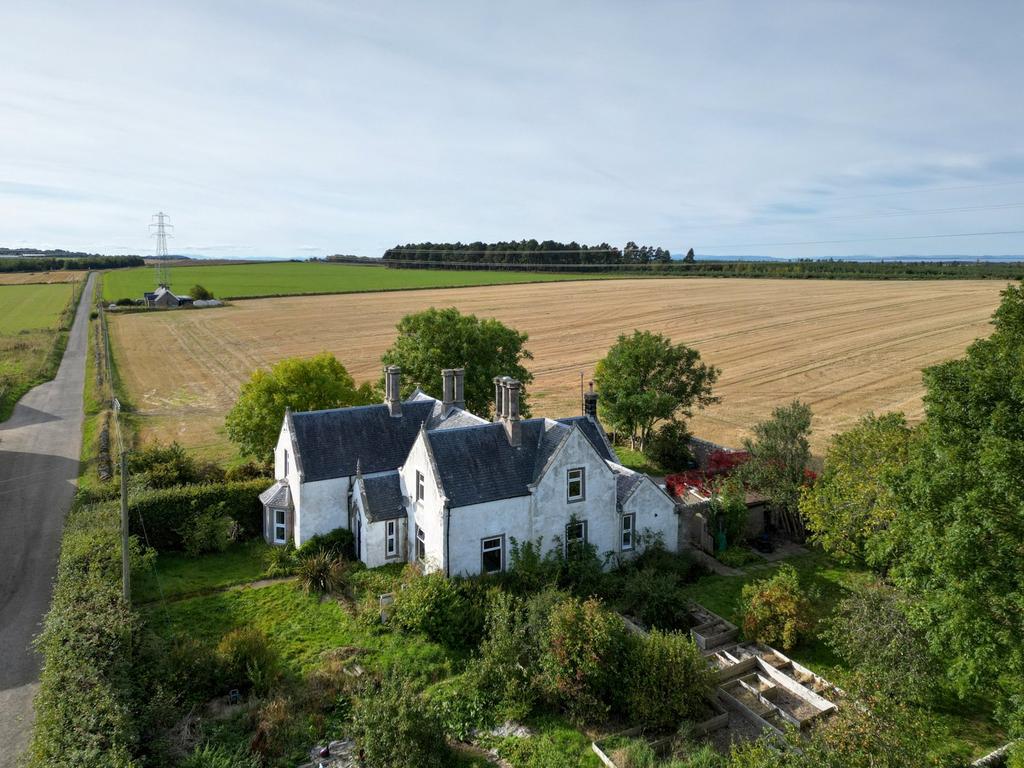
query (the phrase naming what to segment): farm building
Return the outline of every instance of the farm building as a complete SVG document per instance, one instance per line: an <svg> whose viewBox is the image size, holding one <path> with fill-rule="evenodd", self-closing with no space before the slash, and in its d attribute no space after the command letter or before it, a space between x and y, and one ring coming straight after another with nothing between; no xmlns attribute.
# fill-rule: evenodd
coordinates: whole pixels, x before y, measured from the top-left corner
<svg viewBox="0 0 1024 768"><path fill-rule="evenodd" d="M175 294L165 285L161 285L154 292L146 292L144 295L144 302L146 306L156 308L172 308L191 305L193 301L191 297L183 295L180 296Z"/></svg>
<svg viewBox="0 0 1024 768"><path fill-rule="evenodd" d="M496 416L492 422L464 410L462 369L443 370L443 400L438 400L418 390L407 400L400 400L400 369L392 366L385 370L386 391L384 404L299 413L286 412L275 452L275 484L262 494L265 538L271 544L303 543L313 536L343 527L353 531L359 559L371 567L391 562L416 561L454 576L506 570L511 543L541 540L544 550L581 541L595 546L599 554L631 556L655 533L671 551L679 548L680 517L676 502L647 476L622 467L596 416L597 393L586 394L585 415L560 419L520 418L518 381L503 376L495 379Z"/></svg>

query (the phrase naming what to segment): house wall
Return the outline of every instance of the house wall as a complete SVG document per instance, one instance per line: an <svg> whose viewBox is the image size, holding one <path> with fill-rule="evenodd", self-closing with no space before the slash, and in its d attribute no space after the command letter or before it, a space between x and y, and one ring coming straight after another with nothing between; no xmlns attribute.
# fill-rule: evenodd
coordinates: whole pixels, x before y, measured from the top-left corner
<svg viewBox="0 0 1024 768"><path fill-rule="evenodd" d="M395 520L397 527L397 548L396 555L390 558L386 556L386 546L387 526L386 521L370 522L363 507L359 486L356 482L352 499L355 518L359 526L359 550L356 555L367 567L372 568L391 563L405 561L407 553L407 520L403 518Z"/></svg>
<svg viewBox="0 0 1024 768"><path fill-rule="evenodd" d="M554 456L551 464L538 482L532 497L529 540L542 537L542 548L545 552L553 546L555 537L564 542L566 526L573 516L587 522L589 543L595 545L600 556L610 551L618 552L619 517L616 506L616 486L614 474L586 438L577 428L572 433ZM572 503L567 500L567 470L577 467L584 467L586 480L586 499Z"/></svg>
<svg viewBox="0 0 1024 768"><path fill-rule="evenodd" d="M507 570L512 537L521 543L530 539L531 496L524 496L451 509L451 533L449 541L449 575L477 575L481 573L481 539L504 535L503 566Z"/></svg>
<svg viewBox="0 0 1024 768"><path fill-rule="evenodd" d="M636 515L636 532L641 535L647 530L660 534L668 551L673 552L679 551L679 518L675 510L675 504L651 479L645 479L627 500L623 510L623 514L631 513Z"/></svg>
<svg viewBox="0 0 1024 768"><path fill-rule="evenodd" d="M399 470L403 494L409 499L408 506L412 523L408 525L406 541L409 562L416 561L415 527L418 525L425 532L426 546L426 559L424 571L444 570L445 517L444 512L445 499L442 494L430 460L424 433L421 432L412 447L404 465ZM415 497L416 487L415 475L417 470L424 474L424 499L418 502Z"/></svg>

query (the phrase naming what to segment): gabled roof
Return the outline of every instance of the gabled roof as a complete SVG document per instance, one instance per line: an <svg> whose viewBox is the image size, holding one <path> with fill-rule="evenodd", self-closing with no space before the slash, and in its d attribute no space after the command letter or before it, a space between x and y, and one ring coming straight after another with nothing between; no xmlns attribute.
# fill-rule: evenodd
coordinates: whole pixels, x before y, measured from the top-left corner
<svg viewBox="0 0 1024 768"><path fill-rule="evenodd" d="M355 475L357 462L361 462L363 474L369 474L394 470L403 464L417 436L421 426L431 415L436 401L432 399L403 401L401 416L392 417L386 404L380 404L305 412L291 413L292 439L302 458L303 481L308 482Z"/></svg>
<svg viewBox="0 0 1024 768"><path fill-rule="evenodd" d="M361 478L364 510L370 522L376 522L404 517L406 513L398 471L392 471L377 476Z"/></svg>
<svg viewBox="0 0 1024 768"><path fill-rule="evenodd" d="M425 433L436 466L442 490L452 508L529 495L531 485L540 477L550 458L571 433L571 427L548 419L530 419L520 422L521 442L517 449L510 445L503 423L487 423L461 428L434 430Z"/></svg>
<svg viewBox="0 0 1024 768"><path fill-rule="evenodd" d="M286 480L278 480L278 481L259 496L260 501L264 506L282 509L293 509L291 497L290 488Z"/></svg>
<svg viewBox="0 0 1024 768"><path fill-rule="evenodd" d="M617 504L621 510L629 498L644 480L646 476L628 469L619 465L611 465L616 481L616 496Z"/></svg>
<svg viewBox="0 0 1024 768"><path fill-rule="evenodd" d="M297 462L304 483L355 475L356 464L360 462L364 475L395 470L403 464L421 428L442 429L489 423L461 409L451 408L442 414L442 403L417 390L410 399L403 402L401 416L392 417L386 404L379 404L306 412L291 412L289 425Z"/></svg>
<svg viewBox="0 0 1024 768"><path fill-rule="evenodd" d="M599 421L589 416L578 416L559 419L558 422L571 426L578 426L604 460L618 463L619 459L612 448Z"/></svg>

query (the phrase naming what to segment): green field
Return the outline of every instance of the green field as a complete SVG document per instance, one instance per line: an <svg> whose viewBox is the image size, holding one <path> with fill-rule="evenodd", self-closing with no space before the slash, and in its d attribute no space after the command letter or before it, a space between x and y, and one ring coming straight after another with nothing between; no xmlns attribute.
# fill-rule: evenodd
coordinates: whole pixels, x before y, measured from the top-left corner
<svg viewBox="0 0 1024 768"><path fill-rule="evenodd" d="M15 404L31 387L53 377L59 365L67 330L73 318L72 303L77 288L76 284L24 284L20 285L0 285L0 422L8 419Z"/></svg>
<svg viewBox="0 0 1024 768"><path fill-rule="evenodd" d="M177 266L169 268L172 291L187 294L197 282L222 299L283 295L365 292L425 288L437 288L588 279L599 279L610 275L553 274L530 272L464 271L438 270L404 270L370 266L316 262L288 262L280 263L196 266ZM144 292L155 288L155 270L151 267L112 270L105 274L103 295L105 300L112 301L122 298L141 298Z"/></svg>
<svg viewBox="0 0 1024 768"><path fill-rule="evenodd" d="M74 284L26 284L24 285L0 285L0 335L16 334L21 332L45 329L55 329L59 324L61 315L73 295Z"/></svg>

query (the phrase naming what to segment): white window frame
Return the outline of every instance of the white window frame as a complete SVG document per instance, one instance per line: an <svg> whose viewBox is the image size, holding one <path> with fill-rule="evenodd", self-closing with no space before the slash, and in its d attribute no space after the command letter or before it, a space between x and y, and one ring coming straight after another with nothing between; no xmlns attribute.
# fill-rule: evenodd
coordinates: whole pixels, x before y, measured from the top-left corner
<svg viewBox="0 0 1024 768"><path fill-rule="evenodd" d="M425 496L425 481L423 473L417 470L415 475L416 487L415 491L416 495L416 501L422 501Z"/></svg>
<svg viewBox="0 0 1024 768"><path fill-rule="evenodd" d="M636 517L635 513L628 513L622 515L620 530L620 547L621 551L631 551L635 549L636 542L635 541L636 535L635 531L636 525Z"/></svg>
<svg viewBox="0 0 1024 768"><path fill-rule="evenodd" d="M576 467L567 470L567 483L566 487L567 495L567 501L570 503L584 501L586 497L585 468L581 467ZM579 481L579 493L573 496L572 489L573 483Z"/></svg>
<svg viewBox="0 0 1024 768"><path fill-rule="evenodd" d="M385 522L386 544L386 558L394 558L398 556L398 520L388 520Z"/></svg>
<svg viewBox="0 0 1024 768"><path fill-rule="evenodd" d="M417 525L415 526L416 543L416 557L417 561L422 562L426 559L426 539L424 530Z"/></svg>
<svg viewBox="0 0 1024 768"><path fill-rule="evenodd" d="M588 525L586 520L576 520L565 525L565 542L564 546L566 555L568 556L569 548L573 543L580 542L585 546L588 542ZM569 532L570 528L577 525L582 527L582 538L574 538L570 537Z"/></svg>
<svg viewBox="0 0 1024 768"><path fill-rule="evenodd" d="M287 543L287 515L284 509L273 508L271 511L273 518L273 540L275 544L283 544ZM278 515L280 515L280 522L278 522ZM280 536L278 535L280 530Z"/></svg>
<svg viewBox="0 0 1024 768"><path fill-rule="evenodd" d="M481 538L481 574L491 574L504 572L505 568L505 557L504 553L505 537L503 534L496 536ZM484 558L485 554L489 553L498 551L499 561L499 567L495 570L487 570L484 564ZM493 546L493 542L497 542L497 546Z"/></svg>

